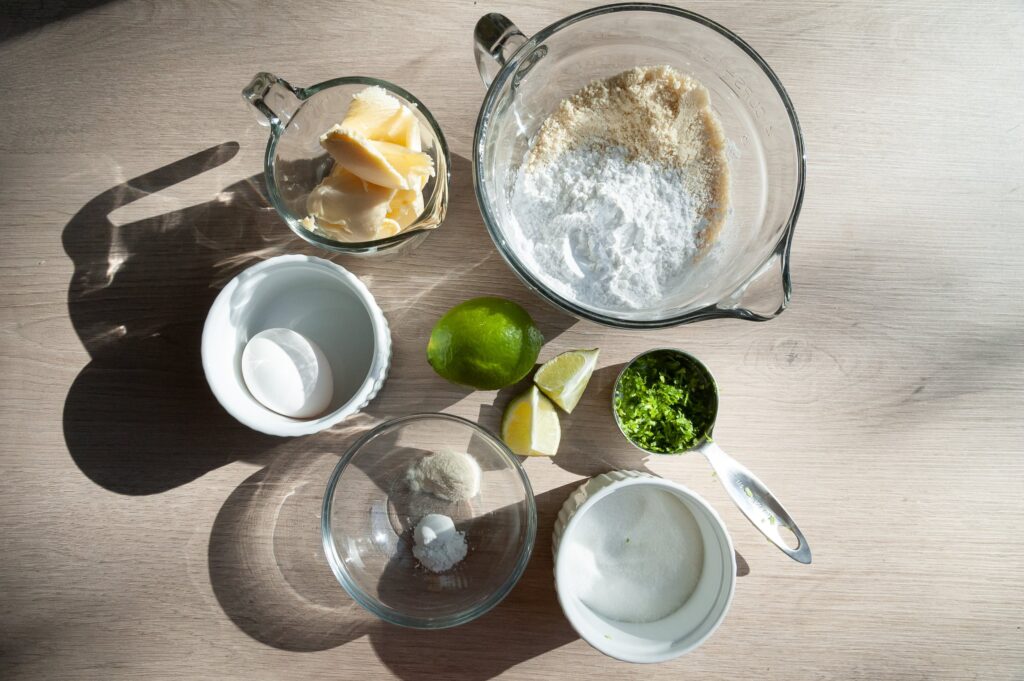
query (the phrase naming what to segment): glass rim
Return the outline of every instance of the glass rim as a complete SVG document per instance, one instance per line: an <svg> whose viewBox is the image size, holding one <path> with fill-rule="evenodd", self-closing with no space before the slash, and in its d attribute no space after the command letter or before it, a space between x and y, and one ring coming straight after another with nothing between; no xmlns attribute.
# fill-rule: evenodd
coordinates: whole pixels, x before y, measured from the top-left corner
<svg viewBox="0 0 1024 681"><path fill-rule="evenodd" d="M408 229L391 236L375 240L356 242L340 241L306 230L287 208L277 189L276 179L273 167L273 161L277 145L288 125L271 124L271 131L264 155L264 173L269 198L274 208L296 235L311 244L340 253L365 251L401 243L412 237L431 230ZM451 162L448 145L439 124L430 111L420 100L403 88L388 81L366 76L345 76L324 81L305 88L292 88L292 91L303 104L309 99L320 92L338 86L358 84L381 87L414 104L428 122L445 165L444 182L446 188L450 184ZM422 216L430 212L438 202L441 177L436 177L434 190L425 202L424 209L412 224L420 222Z"/></svg>
<svg viewBox="0 0 1024 681"><path fill-rule="evenodd" d="M321 538L326 558L336 578L344 589L360 606L386 622L414 629L444 629L464 624L474 620L496 607L511 591L523 575L533 553L538 525L536 502L531 484L525 470L517 457L503 442L480 425L459 416L438 412L421 412L391 419L371 429L348 448L333 470L325 490L321 510ZM433 618L406 615L383 604L363 591L349 575L337 552L333 538L331 516L334 494L342 474L362 447L382 433L402 424L428 420L443 420L467 427L490 443L518 474L522 483L527 504L526 535L515 564L504 583L477 606L451 615Z"/></svg>
<svg viewBox="0 0 1024 681"><path fill-rule="evenodd" d="M763 72L774 87L782 102L790 122L798 160L796 189L792 206L784 230L761 265L777 254L781 256L784 297L783 310L789 300L791 292L789 264L793 233L801 210L804 193L806 172L805 149L802 130L790 97L776 74L759 53L741 38L724 26L695 12L659 3L615 3L596 7L578 12L553 23L534 34L509 58L487 90L476 121L473 143L473 186L484 224L500 255L522 281L545 300L579 318L615 328L649 329L670 327L685 323L725 317L735 317L756 321L766 321L775 315L765 316L747 310L723 308L714 303L659 319L637 319L618 317L577 304L553 291L529 271L506 244L488 205L483 173L483 140L498 94L516 71L524 56L531 53L537 46L562 29L592 17L621 12L651 12L667 14L692 21L716 32L740 48ZM748 280L759 270L760 266L748 274Z"/></svg>

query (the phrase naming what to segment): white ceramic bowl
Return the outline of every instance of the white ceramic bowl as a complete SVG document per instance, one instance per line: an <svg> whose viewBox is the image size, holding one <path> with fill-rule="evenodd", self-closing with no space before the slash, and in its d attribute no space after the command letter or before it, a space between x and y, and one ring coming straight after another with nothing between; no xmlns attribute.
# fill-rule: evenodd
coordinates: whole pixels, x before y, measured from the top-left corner
<svg viewBox="0 0 1024 681"><path fill-rule="evenodd" d="M629 662L648 663L665 661L689 652L701 644L715 631L726 615L734 593L736 564L732 541L720 517L702 498L684 486L639 471L616 471L597 476L580 486L563 505L556 521L553 540L554 548L556 590L563 611L580 636L596 649L612 657ZM704 557L702 573L694 592L676 612L658 621L646 623L630 623L607 619L590 609L576 594L574 577L578 568L570 557L575 553L566 549L572 542L567 540L579 524L579 519L603 499L627 487L637 485L650 486L673 493L686 505L697 521L703 539Z"/></svg>
<svg viewBox="0 0 1024 681"><path fill-rule="evenodd" d="M391 356L391 339L386 319L369 291L359 279L339 265L323 259L300 255L287 255L269 259L245 270L227 284L213 303L205 323L202 340L202 360L206 378L217 400L237 420L255 430L277 436L299 436L321 431L360 411L376 396L386 378ZM327 412L322 416L310 419L289 418L266 408L253 397L245 385L241 370L241 354L250 337L264 330L279 327L291 329L314 341L328 358L334 376L334 394Z"/></svg>

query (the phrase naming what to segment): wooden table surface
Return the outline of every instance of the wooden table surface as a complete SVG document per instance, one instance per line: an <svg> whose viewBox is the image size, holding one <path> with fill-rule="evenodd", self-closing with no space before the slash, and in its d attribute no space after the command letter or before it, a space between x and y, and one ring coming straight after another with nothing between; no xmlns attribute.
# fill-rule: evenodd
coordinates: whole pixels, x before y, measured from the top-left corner
<svg viewBox="0 0 1024 681"><path fill-rule="evenodd" d="M807 193L793 251L794 296L789 310L769 324L717 321L657 332L612 331L562 316L528 292L497 255L483 228L471 189L469 151L482 91L471 51L471 30L481 13L501 10L530 33L587 3L398 2L93 2L74 14L62 3L6 3L0 11L0 82L4 113L0 144L0 465L0 677L7 679L509 679L1024 679L1024 418L1024 41L1024 7L1018 2L694 2L687 6L730 27L760 51L786 84L801 118L808 150ZM395 344L392 378L364 415L330 432L291 441L262 436L234 423L208 393L198 360L201 323L220 285L243 267L275 253L311 252L288 231L265 201L260 171L265 135L238 94L259 69L304 85L345 74L370 74L401 83L429 105L447 134L454 161L450 218L419 250L392 262L340 259L371 287L391 321ZM508 392L466 392L436 377L423 360L426 333L447 307L479 293L505 295L526 305L548 338L542 360L571 347L601 347L600 368L579 410L566 420L560 455L525 462L538 496L541 526L532 563L509 598L474 624L433 634L393 628L366 616L335 583L318 547L318 507L327 472L357 433L389 416L439 409L495 427ZM584 477L618 467L644 467L697 489L722 513L742 557L734 604L721 629L698 651L669 663L641 668L603 657L577 637L554 602L549 535L556 509ZM813 566L796 565L760 538L695 456L645 462L619 438L608 418L609 383L623 360L659 344L681 346L703 358L719 378L723 394L717 439L767 481L796 517L815 549Z"/></svg>

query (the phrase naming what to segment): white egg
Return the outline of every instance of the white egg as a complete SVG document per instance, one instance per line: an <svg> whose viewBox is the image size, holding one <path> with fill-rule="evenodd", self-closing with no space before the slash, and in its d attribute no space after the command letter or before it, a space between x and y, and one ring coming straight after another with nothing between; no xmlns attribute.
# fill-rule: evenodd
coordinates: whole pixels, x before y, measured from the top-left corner
<svg viewBox="0 0 1024 681"><path fill-rule="evenodd" d="M323 414L329 406L333 395L334 384L332 370L322 350L313 342L297 332L283 328L274 328L260 332L250 339L243 351L241 361L243 379L253 397L270 410L291 418L311 418Z"/></svg>

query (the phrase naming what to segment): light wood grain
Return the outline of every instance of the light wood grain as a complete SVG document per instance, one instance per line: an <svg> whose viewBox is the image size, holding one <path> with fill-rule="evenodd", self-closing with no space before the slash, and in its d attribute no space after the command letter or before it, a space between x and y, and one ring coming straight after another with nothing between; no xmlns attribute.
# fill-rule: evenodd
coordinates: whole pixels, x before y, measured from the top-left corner
<svg viewBox="0 0 1024 681"><path fill-rule="evenodd" d="M567 318L532 297L497 256L480 223L469 180L469 150L481 89L470 49L471 27L484 11L504 11L529 33L588 3L367 2L168 3L121 0L50 22L32 20L30 3L11 4L3 18L30 30L4 30L0 51L4 122L0 136L0 196L4 242L0 252L0 538L0 676L6 679L473 679L504 678L1024 679L1024 503L1019 492L1024 450L1024 296L1024 8L1017 2L695 2L687 6L731 27L764 55L790 91L803 125L808 151L808 189L793 252L794 296L791 309L768 325L723 321L649 333L614 332ZM397 261L344 261L370 285L394 325L393 377L364 417L334 432L285 442L236 426L209 396L198 363L198 330L217 288L242 266L273 253L306 250L279 222L258 189L265 134L243 106L238 90L264 68L302 85L353 72L384 77L415 91L441 122L454 155L451 217L419 250ZM542 360L571 347L601 347L601 369L578 411L567 420L560 456L525 464L539 497L541 528L535 556L522 582L500 607L469 627L429 634L396 629L371 620L338 589L317 548L316 517L325 474L358 430L389 416L424 409L450 411L494 427L507 393L469 393L444 383L421 361L426 332L444 308L474 294L502 294L524 303L549 337ZM554 603L549 536L553 515L574 484L590 474L622 466L647 468L696 488L722 512L746 565L728 620L704 648L672 663L640 668L606 659L577 638ZM707 361L723 388L718 440L766 480L798 520L814 547L814 565L798 566L758 537L696 458L642 461L613 432L606 403L616 366L646 347L682 345Z"/></svg>

